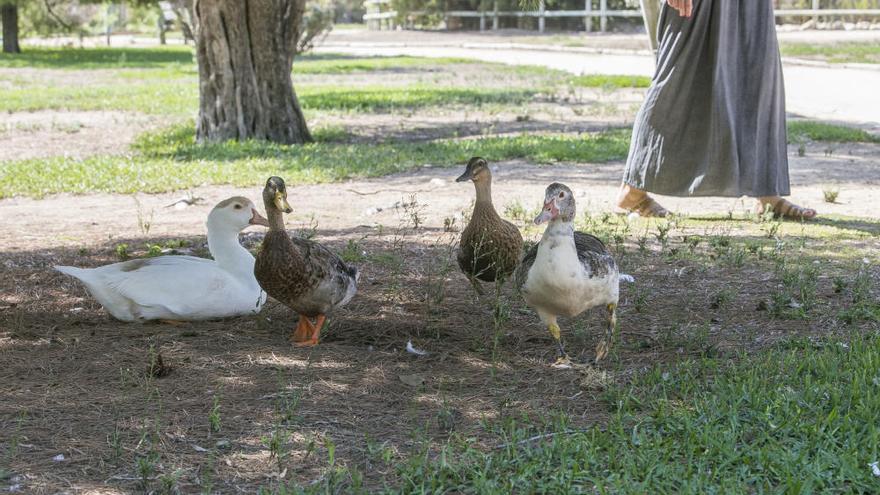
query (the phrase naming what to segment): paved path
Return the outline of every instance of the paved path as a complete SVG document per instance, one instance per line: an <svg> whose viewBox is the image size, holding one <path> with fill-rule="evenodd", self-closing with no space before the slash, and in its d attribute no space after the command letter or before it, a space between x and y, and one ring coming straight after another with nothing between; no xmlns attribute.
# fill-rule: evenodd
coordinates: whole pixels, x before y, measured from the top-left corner
<svg viewBox="0 0 880 495"><path fill-rule="evenodd" d="M419 43L374 43L362 41L345 43L329 42L315 49L320 52L332 52L362 55L405 55L431 57L459 57L517 65L538 65L575 73L652 75L654 61L650 55L637 53L596 53L555 50L552 46L533 49L496 43L464 43L457 46ZM786 63L785 71L788 111L799 116L836 121L863 126L875 132L880 131L880 70L813 66Z"/></svg>

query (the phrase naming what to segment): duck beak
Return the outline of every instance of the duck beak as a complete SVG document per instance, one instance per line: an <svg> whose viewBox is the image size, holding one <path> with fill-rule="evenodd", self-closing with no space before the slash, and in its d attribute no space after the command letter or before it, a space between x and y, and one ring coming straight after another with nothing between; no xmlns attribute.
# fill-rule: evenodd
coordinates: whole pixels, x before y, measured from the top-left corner
<svg viewBox="0 0 880 495"><path fill-rule="evenodd" d="M252 208L252 216L248 223L251 225L259 225L269 227L269 223L266 218L259 214L257 210Z"/></svg>
<svg viewBox="0 0 880 495"><path fill-rule="evenodd" d="M540 214L534 219L534 224L539 225L553 220L559 215L559 211L556 205L555 199L545 203L543 208Z"/></svg>
<svg viewBox="0 0 880 495"><path fill-rule="evenodd" d="M473 179L473 175L472 171L468 170L467 170L455 180L457 181L455 182L465 182Z"/></svg>
<svg viewBox="0 0 880 495"><path fill-rule="evenodd" d="M279 191L275 193L274 203L275 207L287 214L292 213L292 209L288 203L283 193Z"/></svg>

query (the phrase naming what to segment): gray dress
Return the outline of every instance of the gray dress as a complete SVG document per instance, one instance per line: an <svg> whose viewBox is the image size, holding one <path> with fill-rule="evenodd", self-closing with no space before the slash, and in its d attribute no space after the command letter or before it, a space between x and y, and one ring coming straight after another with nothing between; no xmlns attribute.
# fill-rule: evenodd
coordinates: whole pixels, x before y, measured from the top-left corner
<svg viewBox="0 0 880 495"><path fill-rule="evenodd" d="M783 78L774 21L772 1L768 0L695 0L692 18L679 17L678 12L664 4L659 21L657 66L650 89L635 122L624 182L636 188L663 195L680 196L784 196L790 193L786 147L787 143Z"/></svg>

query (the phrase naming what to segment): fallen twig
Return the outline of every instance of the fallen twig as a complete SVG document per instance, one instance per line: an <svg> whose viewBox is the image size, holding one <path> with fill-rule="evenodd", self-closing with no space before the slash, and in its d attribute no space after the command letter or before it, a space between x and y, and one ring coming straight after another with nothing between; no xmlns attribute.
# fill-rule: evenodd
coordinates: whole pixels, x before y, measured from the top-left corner
<svg viewBox="0 0 880 495"><path fill-rule="evenodd" d="M516 446L547 438L549 438L560 435L567 435L579 433L583 433L588 431L588 429L577 429L575 430L567 430L539 435L534 436L529 438L512 443L501 444L494 447L494 449L498 450L506 448L512 446Z"/></svg>

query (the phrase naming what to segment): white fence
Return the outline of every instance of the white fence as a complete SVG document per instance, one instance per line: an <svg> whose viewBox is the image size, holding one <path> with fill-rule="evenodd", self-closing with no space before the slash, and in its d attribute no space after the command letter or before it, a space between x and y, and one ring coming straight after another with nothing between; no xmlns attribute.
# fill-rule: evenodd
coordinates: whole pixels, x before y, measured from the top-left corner
<svg viewBox="0 0 880 495"><path fill-rule="evenodd" d="M496 1L494 10L480 11L448 11L443 14L447 19L454 18L478 18L480 32L490 27L496 31L499 27L499 18L507 17L520 18L526 17L537 18L537 27L539 32L545 32L546 18L583 18L586 32L592 31L593 18L599 17L599 31L606 32L608 18L642 17L641 9L611 10L607 9L607 0L599 0L598 9L594 8L592 0L584 0L584 10L545 10L543 1L536 11L498 11ZM777 9L775 13L776 17L811 17L817 23L820 17L855 16L864 17L880 17L880 9L821 9L818 0L812 0L812 9ZM383 8L390 7L391 0L366 0L366 6L371 12L364 15L364 19L371 29L389 29L394 28L398 13L392 9L383 12ZM411 12L410 16L419 16L422 12Z"/></svg>

